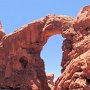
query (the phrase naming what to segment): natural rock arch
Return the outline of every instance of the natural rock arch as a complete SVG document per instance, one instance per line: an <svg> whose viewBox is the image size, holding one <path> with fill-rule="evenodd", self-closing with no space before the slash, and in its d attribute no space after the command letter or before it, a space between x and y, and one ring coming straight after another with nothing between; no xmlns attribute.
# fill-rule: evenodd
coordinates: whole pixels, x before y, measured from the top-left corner
<svg viewBox="0 0 90 90"><path fill-rule="evenodd" d="M42 59L40 57L40 53L42 49L42 48L47 41L49 37L56 34L60 34L65 38L66 38L63 42L62 51L63 49L62 65L63 69L62 70L63 73L62 73L61 77L59 77L55 84L55 90L58 90L77 89L81 87L85 90L85 88L84 87L86 84L87 88L86 90L89 90L90 88L85 81L87 78L87 82L88 81L90 77L90 71L89 73L90 66L89 68L90 63L89 59L90 53L90 29L90 6L85 6L80 12L76 19L73 19L67 16L49 15L44 18L41 19L26 25L17 30L13 33L9 35L5 35L3 31L2 27L0 27L0 40L1 38L0 45L0 90L2 85L5 89L8 89L4 87L8 86L14 88L15 88L18 84L21 89L22 90L30 90L28 89L37 90L50 90L49 86L48 85L46 76L45 71L44 63ZM23 56L27 57L28 63L27 68L25 69L22 68L20 63L19 60L21 56ZM79 78L81 82L84 78L85 80L83 81L84 85L84 86L82 86L83 85L79 82L76 81L78 80ZM75 84L76 86L75 80L78 84L80 86L76 87ZM87 17L85 18L83 20L83 17Z"/></svg>
<svg viewBox="0 0 90 90"><path fill-rule="evenodd" d="M31 80L30 77L36 78L37 76L37 78L34 82L34 78L33 81L36 86L35 87L40 90L49 90L47 83L47 81L45 73L45 69L43 60L41 60L40 55L40 53L44 45L47 41L50 36L57 34L62 34L62 36L66 38L64 43L63 50L64 51L67 47L65 44L69 41L72 48L72 43L70 43L70 40L71 42L74 34L75 34L73 26L73 19L69 17L65 16L49 15L44 18L37 21L31 23L22 27L18 30L16 30L13 34L4 36L1 41L2 45L2 47L0 47L0 49L4 49L3 50L4 55L6 55L10 57L5 57L4 61L8 63L7 65L3 64L6 66L5 75L5 77L3 75L3 78L8 77L8 78L12 77L16 82L10 82L15 86L17 83L17 81L16 79L20 77L18 76L17 75L14 79L13 77L15 77L12 75L13 71L17 71L19 74L19 71L23 70L19 64L25 61L26 65L28 63L27 69L26 72L29 72L28 69L30 69L31 73L29 77L27 73L26 74L26 78L27 76L30 80L30 82L31 84ZM65 58L62 62L62 66L64 69L62 70L64 70L66 66L65 65L66 63ZM28 61L27 63L24 59L20 59L21 56L23 56L27 57ZM26 89L27 88L30 87L35 88L29 85L28 85L29 83L27 85L29 86L27 87L26 85ZM25 78L23 73L22 75L20 74L21 76ZM23 79L21 79L22 84L24 84L23 81ZM39 79L40 84L37 84L38 82ZM67 54L71 51L69 50ZM26 81L24 82L27 82L27 79L25 79ZM9 62L5 61L8 60L9 60ZM5 48L7 48L7 52L6 50ZM3 57L2 54L1 57ZM15 72L14 76L16 74ZM19 63L18 61L19 59ZM10 65L11 63L11 67ZM26 67L25 65L24 67Z"/></svg>
<svg viewBox="0 0 90 90"><path fill-rule="evenodd" d="M65 60L69 60L68 55L72 50L73 48L72 43L73 45L73 37L76 33L74 30L73 23L74 25L74 20L72 18L65 16L59 16L53 15L49 15L46 17L47 21L43 29L43 31L41 35L44 39L44 43L45 41L44 45L46 43L49 37L54 36L52 35L60 34L65 38L67 39L64 39L62 48L63 52L63 57L62 64L61 64L63 68L62 72L66 66L65 65L67 61Z"/></svg>

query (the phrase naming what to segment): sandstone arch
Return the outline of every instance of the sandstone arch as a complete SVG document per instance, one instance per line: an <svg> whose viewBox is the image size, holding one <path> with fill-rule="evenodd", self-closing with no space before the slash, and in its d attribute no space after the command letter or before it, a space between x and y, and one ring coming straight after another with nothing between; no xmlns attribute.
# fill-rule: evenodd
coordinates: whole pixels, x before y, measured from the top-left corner
<svg viewBox="0 0 90 90"><path fill-rule="evenodd" d="M40 53L44 45L47 41L49 37L56 34L60 34L65 38L66 38L63 42L62 51L63 49L62 68L63 66L62 72L63 72L60 78L59 77L55 84L55 90L62 90L77 89L82 87L83 89L84 90L85 90L84 86L87 85L86 89L87 88L86 90L89 90L90 89L86 82L84 81L83 81L84 85L80 84L81 83L76 81L79 79L80 79L80 81L88 79L86 80L88 81L90 77L89 75L90 75L89 69L90 69L89 65L90 63L89 64L90 49L89 51L90 45L90 34L89 30L90 12L90 6L88 6L81 10L80 14L78 15L76 19L72 19L72 18L67 16L49 15L44 18L41 19L33 22L24 26L17 30L13 33L9 35L6 35L0 36L1 39L0 44L0 78L0 85L3 85L3 87L9 86L10 87L15 88L18 84L21 89L22 90L30 90L28 89L37 90L50 90L49 86L48 88L47 79L45 73L45 69L43 60L40 57ZM28 59L28 65L26 69L22 69L19 64L19 60L21 56L26 56ZM74 86L77 84L75 83L78 83L78 87ZM83 16L88 18L84 18L83 20Z"/></svg>
<svg viewBox="0 0 90 90"><path fill-rule="evenodd" d="M73 35L75 34L73 26L73 22L74 22L72 18L65 16L49 15L44 18L37 21L31 23L22 27L18 30L16 30L13 34L4 36L2 39L1 44L2 42L2 47L0 47L0 49L3 49L4 55L7 55L4 60L5 60L6 64L8 59L9 61L9 63L18 62L17 60L18 60L21 55L24 55L31 59L33 59L28 61L28 64L32 64L31 69L31 74L33 74L29 77L27 73L26 76L27 77L30 79L30 83L31 81L30 77L36 78L37 76L37 80L35 82L33 78L33 81L38 89L38 86L40 88L42 88L38 90L49 90L49 88L47 84L47 80L46 78L44 64L43 60L41 60L40 55L40 53L44 45L47 41L50 36L57 34L62 34L62 36L66 38L66 42L68 40L72 41ZM10 71L9 77L8 78L12 77L13 80L20 76L16 76L16 78L13 78L14 76L12 75L13 71L13 70L18 72L22 69L18 69L21 67L19 67L15 69L12 68L14 64L12 64L12 65L8 67L8 65L5 67L7 68L11 68ZM66 62L62 62L63 64L62 63L63 68L65 68L64 64L66 64ZM15 82L10 82L14 85L12 86L15 86L17 82L17 80L15 84ZM39 79L40 84L37 85L38 81ZM21 61L25 59L20 59ZM23 82L22 78L21 81L22 82ZM17 67L16 63L15 66ZM24 82L27 82L27 78L26 81ZM65 45L64 48L66 48ZM22 77L24 77L23 74ZM28 85L27 88L29 87ZM64 59L63 61L65 61ZM28 68L29 70L29 67ZM3 77L4 79L4 76Z"/></svg>

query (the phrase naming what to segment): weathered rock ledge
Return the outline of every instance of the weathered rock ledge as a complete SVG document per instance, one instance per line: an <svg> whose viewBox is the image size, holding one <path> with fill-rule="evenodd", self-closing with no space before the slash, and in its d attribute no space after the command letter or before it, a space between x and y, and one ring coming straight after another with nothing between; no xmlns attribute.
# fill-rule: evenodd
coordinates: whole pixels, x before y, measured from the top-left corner
<svg viewBox="0 0 90 90"><path fill-rule="evenodd" d="M5 34L1 24L0 25L0 90L90 90L90 6L85 6L85 7L81 9L79 13L75 19L67 16L55 15L49 15L42 19L38 20L26 25L15 31L11 34L7 35ZM53 81L53 74L51 75L47 75L46 77L44 61L40 58L40 53L44 45L47 41L50 36L54 35L56 34L60 34L65 38L63 42L62 49L63 53L61 65L62 67L62 73L58 79L56 81L54 85Z"/></svg>

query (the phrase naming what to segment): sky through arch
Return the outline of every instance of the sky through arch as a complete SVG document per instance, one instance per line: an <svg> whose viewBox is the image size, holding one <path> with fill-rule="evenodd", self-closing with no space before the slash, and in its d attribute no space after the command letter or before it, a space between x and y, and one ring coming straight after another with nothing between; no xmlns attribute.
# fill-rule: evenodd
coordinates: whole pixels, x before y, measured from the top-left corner
<svg viewBox="0 0 90 90"><path fill-rule="evenodd" d="M54 80L55 80L60 76L61 70L60 72L61 68L61 65L60 67L62 56L62 49L63 37L59 34L55 35L54 35L49 38L47 42L43 47L42 51L41 52L41 58L44 60L45 64L45 69L46 73L53 73L55 78Z"/></svg>

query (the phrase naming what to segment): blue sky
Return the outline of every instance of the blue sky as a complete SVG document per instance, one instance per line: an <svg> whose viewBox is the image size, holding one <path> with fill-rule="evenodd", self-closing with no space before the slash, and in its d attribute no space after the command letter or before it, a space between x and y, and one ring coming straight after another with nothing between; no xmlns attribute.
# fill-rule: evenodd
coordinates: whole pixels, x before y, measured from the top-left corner
<svg viewBox="0 0 90 90"><path fill-rule="evenodd" d="M90 4L90 0L0 0L0 20L2 21L3 27L5 30L5 31L7 34L12 32L16 29L26 24L32 22L30 21L36 20L45 16L49 14L66 15L74 17L76 16L80 9L82 7L86 5L89 5ZM62 47L62 40L63 38L59 35L54 35L56 36L52 36L48 41L46 45L45 45L41 54L41 56L44 60L47 68L46 67L46 72L54 72L55 74L55 78L57 78L60 74L60 69L61 69L60 65L62 54L61 45Z"/></svg>

